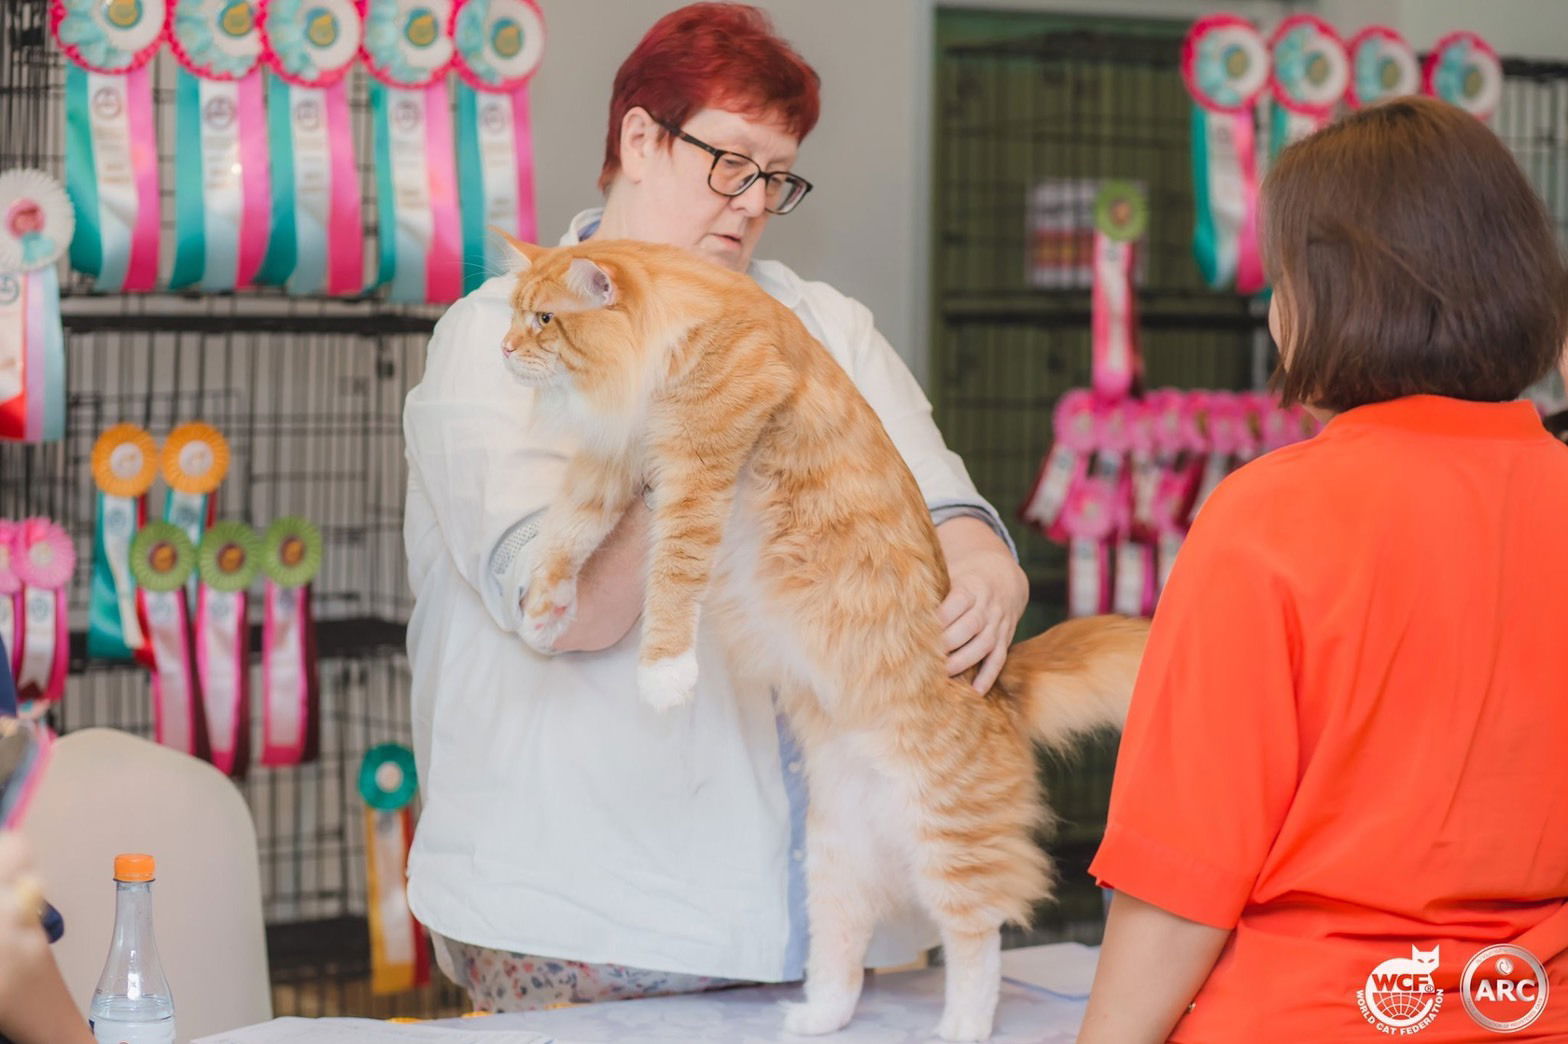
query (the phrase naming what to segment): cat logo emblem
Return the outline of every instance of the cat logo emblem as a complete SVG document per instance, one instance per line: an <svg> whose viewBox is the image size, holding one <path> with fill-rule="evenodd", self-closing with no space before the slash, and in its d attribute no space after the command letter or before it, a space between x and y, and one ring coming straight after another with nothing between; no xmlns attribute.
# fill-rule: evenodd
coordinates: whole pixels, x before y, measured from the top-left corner
<svg viewBox="0 0 1568 1044"><path fill-rule="evenodd" d="M1549 993L1549 981L1542 963L1529 951L1510 943L1485 947L1466 964L1461 981L1461 998L1467 1012L1480 1027L1499 1033L1517 1032L1537 1020L1544 1011Z"/></svg>
<svg viewBox="0 0 1568 1044"><path fill-rule="evenodd" d="M1436 1017L1442 1007L1443 991L1435 987L1432 975L1439 965L1439 947L1426 952L1412 947L1411 956L1391 958L1380 963L1368 976L1363 990L1357 990L1357 1002L1362 1015L1379 1031L1393 1035L1411 1035L1427 1027Z"/></svg>

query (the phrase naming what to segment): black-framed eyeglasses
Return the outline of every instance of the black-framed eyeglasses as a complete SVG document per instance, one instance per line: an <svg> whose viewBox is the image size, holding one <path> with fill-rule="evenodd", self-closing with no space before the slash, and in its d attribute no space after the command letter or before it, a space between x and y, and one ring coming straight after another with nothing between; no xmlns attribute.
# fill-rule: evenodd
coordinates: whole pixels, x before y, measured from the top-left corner
<svg viewBox="0 0 1568 1044"><path fill-rule="evenodd" d="M674 136L711 154L714 160L708 175L708 187L720 195L733 198L743 194L760 178L765 182L765 209L770 213L782 215L791 212L811 190L812 183L789 171L764 171L756 161L746 155L717 148L694 137L678 127L660 120L659 125Z"/></svg>

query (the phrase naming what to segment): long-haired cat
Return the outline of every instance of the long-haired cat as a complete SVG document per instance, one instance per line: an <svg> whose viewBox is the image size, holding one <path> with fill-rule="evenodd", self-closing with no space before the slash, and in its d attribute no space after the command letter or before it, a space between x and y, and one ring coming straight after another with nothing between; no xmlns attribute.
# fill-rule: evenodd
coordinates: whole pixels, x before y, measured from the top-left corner
<svg viewBox="0 0 1568 1044"><path fill-rule="evenodd" d="M1039 790L1032 741L1061 746L1077 735L1121 722L1147 631L1143 621L1111 616L1068 622L1012 649L998 685L986 697L947 673L936 609L948 591L948 573L931 519L914 479L878 419L840 366L793 315L752 281L674 248L627 242L591 242L552 250L515 243L522 257L513 298L514 320L502 346L511 373L537 390L537 411L552 414L581 438L558 502L547 512L524 612L526 640L546 651L574 617L577 572L637 496L650 491L653 521L638 675L640 696L658 709L689 702L698 673L693 645L699 619L720 629L741 683L774 687L803 749L809 783L807 866L810 943L804 999L785 1016L788 1031L831 1033L850 1021L861 990L863 957L877 919L897 906L918 903L942 930L947 1004L937 1033L952 1041L989 1037L999 990L1000 926L1026 922L1032 906L1051 891L1050 863L1033 836L1048 818Z"/></svg>

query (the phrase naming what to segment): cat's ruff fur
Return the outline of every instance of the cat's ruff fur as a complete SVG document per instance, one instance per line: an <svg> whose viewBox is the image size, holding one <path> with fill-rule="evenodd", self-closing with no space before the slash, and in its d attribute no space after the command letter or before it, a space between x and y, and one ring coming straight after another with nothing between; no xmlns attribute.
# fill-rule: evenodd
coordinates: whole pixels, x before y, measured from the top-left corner
<svg viewBox="0 0 1568 1044"><path fill-rule="evenodd" d="M877 417L839 365L791 312L750 280L674 248L627 242L592 242L552 249L524 245L505 350L512 373L538 389L540 411L581 438L558 501L547 514L525 607L526 638L546 651L573 618L577 572L646 484L652 489L653 525L637 687L645 701L665 709L690 701L698 674L693 650L699 610L732 652L737 683L775 688L802 748L810 787L807 840L810 946L804 1002L790 1007L785 1026L800 1033L829 1033L850 1021L861 989L863 957L877 919L901 905L918 902L941 928L947 974L946 1006L938 1032L949 1041L989 1037L999 988L999 929L1004 922L1026 922L1033 904L1051 893L1050 863L1034 838L1048 818L1036 778L1034 740L1062 748L1076 736L1121 723L1145 638L1147 623L1114 616L1068 622L1012 649L998 685L985 698L947 672L937 609L949 589L943 553L919 489Z"/></svg>

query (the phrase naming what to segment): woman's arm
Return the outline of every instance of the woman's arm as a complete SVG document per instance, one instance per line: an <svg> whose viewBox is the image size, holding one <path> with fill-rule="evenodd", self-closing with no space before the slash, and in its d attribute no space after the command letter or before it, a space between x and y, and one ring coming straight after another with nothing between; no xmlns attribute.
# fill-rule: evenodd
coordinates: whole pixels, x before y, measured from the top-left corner
<svg viewBox="0 0 1568 1044"><path fill-rule="evenodd" d="M575 619L555 643L556 652L592 652L606 649L618 643L631 629L641 614L643 606L651 513L641 498L636 498L622 520L584 565L578 581L578 599Z"/></svg>
<svg viewBox="0 0 1568 1044"><path fill-rule="evenodd" d="M1077 1039L1080 1044L1135 1044L1164 1042L1208 975L1231 933L1178 916L1120 891L1114 895L1085 1019Z"/></svg>
<svg viewBox="0 0 1568 1044"><path fill-rule="evenodd" d="M31 875L31 857L23 840L13 833L0 835L0 1032L17 1044L91 1044L93 1037L62 980L39 919L40 899L37 884Z"/></svg>

